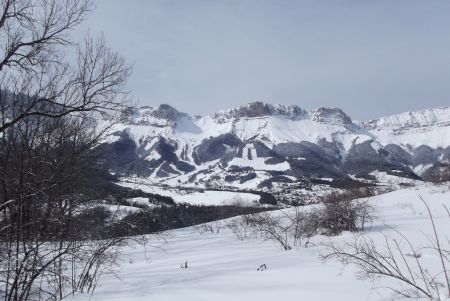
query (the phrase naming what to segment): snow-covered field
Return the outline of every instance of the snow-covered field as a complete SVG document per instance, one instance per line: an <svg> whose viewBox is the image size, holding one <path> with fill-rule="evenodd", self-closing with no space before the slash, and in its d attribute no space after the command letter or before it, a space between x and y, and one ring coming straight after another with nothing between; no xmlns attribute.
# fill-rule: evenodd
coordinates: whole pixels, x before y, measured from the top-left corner
<svg viewBox="0 0 450 301"><path fill-rule="evenodd" d="M227 300L309 300L355 301L370 300L398 300L385 286L396 287L396 282L392 280L377 282L358 279L356 267L345 267L334 261L323 262L320 256L328 251L324 245L330 239L321 235L312 238L309 248L299 247L285 252L277 243L256 238L242 241L237 239L230 230L223 228L218 233L206 232L202 233L196 227L167 231L165 239L153 239L146 248L138 245L131 245L123 249L120 265L111 273L103 275L93 295L75 295L73 300L178 300L191 301L212 300L216 301ZM444 243L448 248L450 233L450 219L442 204L450 205L450 185L428 185L400 190L383 195L371 198L370 202L375 206L378 212L378 218L367 235L374 240L378 247L382 247L384 239L382 233L395 236L394 228L410 239L419 252L421 258L431 273L439 266L439 260L434 250L422 248L427 245L427 236L433 232L425 209L418 195L423 197L430 206ZM353 234L345 233L340 236L331 238L334 243L340 244L353 239ZM258 266L266 264L267 270L257 271ZM211 224L213 228L226 223L222 221ZM188 269L179 267L187 261Z"/></svg>
<svg viewBox="0 0 450 301"><path fill-rule="evenodd" d="M145 192L158 194L160 195L172 197L176 203L186 203L194 205L226 205L238 203L243 204L251 204L259 200L261 196L254 194L229 191L215 191L211 190L195 191L189 191L172 188L162 187L149 184L143 181L139 182L135 181L123 181L119 183L121 186L136 189L140 189Z"/></svg>

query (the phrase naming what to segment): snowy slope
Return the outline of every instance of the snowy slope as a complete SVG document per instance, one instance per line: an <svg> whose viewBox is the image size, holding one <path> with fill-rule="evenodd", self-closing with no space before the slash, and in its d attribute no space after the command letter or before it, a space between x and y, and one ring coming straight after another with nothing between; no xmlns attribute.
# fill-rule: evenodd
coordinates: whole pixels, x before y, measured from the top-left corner
<svg viewBox="0 0 450 301"><path fill-rule="evenodd" d="M409 145L413 147L418 147L422 145L426 145L433 148L440 147L445 148L449 146L450 136L450 107L442 108L430 109L414 112L409 112L381 118L363 123L363 127L376 137L379 142L384 145L392 143L395 144Z"/></svg>
<svg viewBox="0 0 450 301"><path fill-rule="evenodd" d="M86 300L156 300L160 301L185 300L199 301L244 300L250 301L279 300L322 300L345 301L378 300L402 300L398 297L391 299L391 291L384 289L385 286L397 287L393 280L372 283L368 280L358 280L355 267L343 267L336 262L323 262L318 255L326 253L326 248L320 244L329 240L320 236L312 238L310 247L284 251L273 241L263 241L258 238L240 241L228 229L222 229L217 233L201 233L197 228L187 228L168 232L164 240L152 240L146 250L139 245L131 245L123 250L120 266L112 273L103 276L94 295L77 295L72 299L77 301ZM450 219L443 210L442 203L450 205L450 192L448 186L425 186L401 190L372 198L370 202L376 206L379 217L368 234L381 248L384 240L381 231L389 235L396 235L392 229L400 231L414 243L431 274L439 265L438 258L433 250L420 248L425 246L427 241L426 235L430 234L431 228L425 209L418 196L422 195L431 208L442 237L450 235ZM346 233L340 236L330 238L336 243L342 243L353 239L352 234ZM261 272L256 269L262 264L266 264L267 270ZM189 269L181 269L180 265L187 261ZM218 222L210 224L216 229ZM449 247L446 241L445 248Z"/></svg>

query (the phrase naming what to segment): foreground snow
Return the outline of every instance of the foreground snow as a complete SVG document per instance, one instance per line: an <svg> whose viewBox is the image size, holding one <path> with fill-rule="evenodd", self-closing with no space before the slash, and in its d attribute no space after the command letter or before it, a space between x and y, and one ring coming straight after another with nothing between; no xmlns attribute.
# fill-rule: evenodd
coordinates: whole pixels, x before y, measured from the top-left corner
<svg viewBox="0 0 450 301"><path fill-rule="evenodd" d="M392 297L392 292L381 287L397 285L392 280L372 283L368 280L358 280L355 267L342 267L339 263L331 261L323 262L319 256L327 251L321 244L329 240L322 236L313 237L311 247L284 251L275 242L256 239L239 241L229 229L222 229L217 233L199 231L198 226L167 232L165 239L152 240L146 249L135 244L124 249L120 265L114 272L103 276L94 295L76 295L73 300L216 300L331 300L335 301L388 300L400 300ZM424 235L431 233L431 227L424 207L419 198L419 194L429 203L442 237L450 236L450 221L442 205L450 206L450 191L448 186L424 186L401 190L372 198L371 202L377 207L379 217L368 234L379 246L383 245L383 233L395 235L390 226L401 232L412 241L417 248L425 246L427 239ZM431 271L438 267L438 259L432 250L421 249L420 253ZM353 239L353 235L348 232L341 236L332 238L337 244ZM261 264L267 265L266 271L256 271ZM214 229L226 222L222 221L211 224ZM188 269L179 268L187 261Z"/></svg>

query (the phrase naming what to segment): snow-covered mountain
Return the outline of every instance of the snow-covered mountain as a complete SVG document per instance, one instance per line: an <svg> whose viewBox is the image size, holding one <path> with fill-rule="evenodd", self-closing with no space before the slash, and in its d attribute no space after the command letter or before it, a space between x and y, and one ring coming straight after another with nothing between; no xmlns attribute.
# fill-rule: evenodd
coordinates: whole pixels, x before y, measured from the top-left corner
<svg viewBox="0 0 450 301"><path fill-rule="evenodd" d="M366 122L354 121L339 108L321 108L311 111L304 110L297 106L273 105L254 101L244 106L218 112L210 116L189 116L166 104L154 107L129 108L124 114L121 123L115 125L101 149L108 167L113 172L128 176L137 176L151 182L173 186L211 187L215 188L232 187L239 189L269 189L293 184L299 188L312 179L324 182L340 182L355 179L373 179L377 174L382 173L418 180L438 180L445 176L450 165L450 108L439 108L384 117Z"/></svg>

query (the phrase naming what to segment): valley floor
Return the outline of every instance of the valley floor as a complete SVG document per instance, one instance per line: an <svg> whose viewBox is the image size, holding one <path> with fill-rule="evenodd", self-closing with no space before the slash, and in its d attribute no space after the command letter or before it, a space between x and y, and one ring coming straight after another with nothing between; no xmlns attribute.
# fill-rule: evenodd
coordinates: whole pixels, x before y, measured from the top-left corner
<svg viewBox="0 0 450 301"><path fill-rule="evenodd" d="M333 261L324 262L320 256L328 251L323 244L329 242L329 238L322 236L313 237L309 248L299 247L285 252L277 243L257 238L241 241L228 229L223 228L217 233L199 231L198 226L167 232L164 239L152 239L145 248L139 245L131 245L123 249L119 266L101 278L96 291L93 295L76 294L72 299L77 301L92 300L168 300L198 301L205 300L244 300L248 301L257 300L331 300L335 301L388 300L401 300L384 287L397 287L397 283L391 280L379 282L359 279L356 268L351 266L343 267L340 263ZM432 229L424 206L418 195L423 197L430 206L439 230L447 247L450 234L450 219L442 204L450 205L450 185L422 185L371 198L370 202L376 207L378 217L368 234L381 247L384 241L382 233L395 235L392 227L408 237L420 253L422 259L431 272L439 266L438 258L433 250L421 248L427 245L427 234L431 234ZM345 233L341 236L330 238L337 244L353 239L353 234ZM268 268L263 271L256 271L264 263ZM213 229L220 223L212 223ZM180 268L187 262L188 268Z"/></svg>

